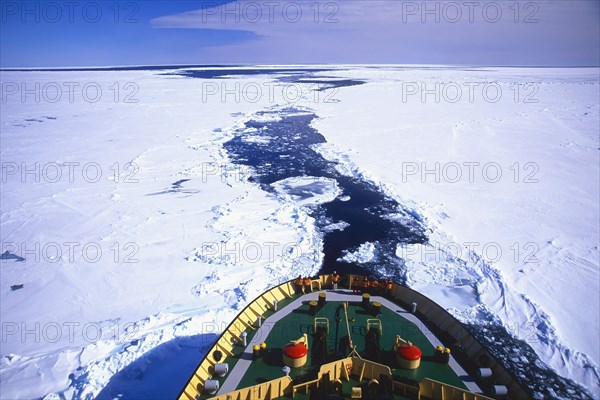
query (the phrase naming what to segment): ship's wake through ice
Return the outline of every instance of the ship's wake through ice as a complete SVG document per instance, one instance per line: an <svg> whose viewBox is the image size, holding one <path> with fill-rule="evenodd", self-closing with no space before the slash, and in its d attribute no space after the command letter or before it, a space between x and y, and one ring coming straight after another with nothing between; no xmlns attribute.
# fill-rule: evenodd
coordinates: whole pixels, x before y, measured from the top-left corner
<svg viewBox="0 0 600 400"><path fill-rule="evenodd" d="M320 147L326 140L311 124L317 117L312 111L296 108L274 108L251 115L242 126L233 132L233 138L223 144L230 161L252 170L247 180L259 184L262 189L304 207L315 220L323 239L324 260L320 272L329 273L335 270L344 273L356 273L381 278L391 278L398 282L410 284L418 270L415 263L404 255L407 246L427 246L426 224L419 214L399 203L376 184L358 174L348 173L348 169L324 157ZM479 261L456 259L448 254L445 263L421 263L421 267L440 269L432 274L445 277L439 282L441 291L445 295L462 297L460 302L468 302L465 316L456 310L456 314L464 320L469 330L529 389L535 398L590 398L583 388L549 369L526 342L515 338L480 301L481 282L493 281L494 285L503 286L501 279L493 274L493 268Z"/></svg>
<svg viewBox="0 0 600 400"><path fill-rule="evenodd" d="M236 132L234 138L224 144L230 158L235 163L251 167L255 173L249 179L258 183L265 190L307 206L322 232L325 257L321 272L329 273L335 270L342 272L392 277L402 282L406 281L404 270L395 254L398 243L422 243L425 239L421 222L395 201L379 191L372 183L342 174L336 167L336 163L326 160L314 147L326 141L311 125L316 115L301 110L287 109L261 112L245 123L244 127ZM405 215L402 219L393 219L392 215ZM318 202L310 200L319 198Z"/></svg>

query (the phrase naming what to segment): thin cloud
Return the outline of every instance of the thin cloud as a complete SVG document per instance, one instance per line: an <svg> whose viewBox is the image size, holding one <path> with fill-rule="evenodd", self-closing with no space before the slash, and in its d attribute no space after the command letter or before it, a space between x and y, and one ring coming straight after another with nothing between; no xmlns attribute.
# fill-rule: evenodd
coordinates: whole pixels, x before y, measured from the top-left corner
<svg viewBox="0 0 600 400"><path fill-rule="evenodd" d="M267 1L241 0L217 6L206 5L200 9L159 17L150 21L153 27L163 29L191 29L234 30L252 32L257 38L243 43L215 47L207 54L213 57L227 57L224 61L265 62L394 62L398 63L423 62L477 64L597 65L599 56L598 21L598 5L592 1L484 2L421 2L386 0L362 1Z"/></svg>

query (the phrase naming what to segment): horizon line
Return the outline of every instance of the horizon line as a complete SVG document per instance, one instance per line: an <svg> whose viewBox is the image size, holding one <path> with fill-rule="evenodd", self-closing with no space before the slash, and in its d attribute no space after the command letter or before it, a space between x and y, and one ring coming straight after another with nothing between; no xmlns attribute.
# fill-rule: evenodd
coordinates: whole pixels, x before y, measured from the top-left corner
<svg viewBox="0 0 600 400"><path fill-rule="evenodd" d="M318 66L331 66L366 67L379 66L402 67L458 67L481 68L600 68L600 64L594 65L530 65L508 64L504 65L468 64L446 64L424 63L284 63L280 64L266 63L221 63L191 64L186 63L182 64L135 64L92 66L69 66L47 67L0 67L0 71L5 72L60 72L83 71L101 71L124 70L154 68L175 69L202 67L210 67L214 68L223 67L291 67Z"/></svg>

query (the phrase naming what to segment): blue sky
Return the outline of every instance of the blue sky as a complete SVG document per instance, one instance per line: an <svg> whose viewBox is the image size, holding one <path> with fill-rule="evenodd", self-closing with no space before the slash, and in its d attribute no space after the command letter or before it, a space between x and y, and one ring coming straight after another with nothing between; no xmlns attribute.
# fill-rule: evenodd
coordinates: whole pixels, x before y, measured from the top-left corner
<svg viewBox="0 0 600 400"><path fill-rule="evenodd" d="M0 40L0 62L2 67L34 67L238 63L347 63L370 64L382 63L423 64L596 66L600 64L600 4L599 0L476 1L332 0L298 0L114 1L79 1L70 3L61 1L2 1Z"/></svg>

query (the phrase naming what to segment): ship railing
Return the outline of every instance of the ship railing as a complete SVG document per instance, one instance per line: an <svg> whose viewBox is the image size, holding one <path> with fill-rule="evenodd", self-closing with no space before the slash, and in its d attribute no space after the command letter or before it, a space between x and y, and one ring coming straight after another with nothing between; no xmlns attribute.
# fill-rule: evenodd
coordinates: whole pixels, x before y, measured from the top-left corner
<svg viewBox="0 0 600 400"><path fill-rule="evenodd" d="M212 354L217 350L221 351L225 355L229 357L233 356L236 347L243 345L244 339L242 333L249 330L254 331L258 329L259 319L264 320L264 315L266 311L274 309L276 303L294 296L295 290L291 280L275 287L261 295L245 307L243 311L235 318L225 330L213 347L209 351L194 372L183 390L178 397L181 400L195 400L199 394L203 392L205 382L213 377L214 373L214 366L217 362L213 360Z"/></svg>
<svg viewBox="0 0 600 400"><path fill-rule="evenodd" d="M283 377L266 382L250 387L237 390L236 391L213 397L209 400L236 400L259 399L270 400L280 398L292 392L292 380L288 375Z"/></svg>
<svg viewBox="0 0 600 400"><path fill-rule="evenodd" d="M394 283L391 290L386 295L410 311L413 302L417 304L417 316L432 332L438 339L449 341L457 347L473 363L476 368L488 368L492 370L494 380L496 384L506 386L511 398L526 399L531 397L524 390L513 375L506 370L484 347L478 340L474 338L461 322L451 315L448 311L426 296L410 288ZM347 275L349 289L354 281L362 282L364 275ZM473 375L476 371L470 371Z"/></svg>
<svg viewBox="0 0 600 400"><path fill-rule="evenodd" d="M458 388L429 378L426 378L419 383L420 391L420 396L428 399L457 400L489 400L490 398L486 396Z"/></svg>

